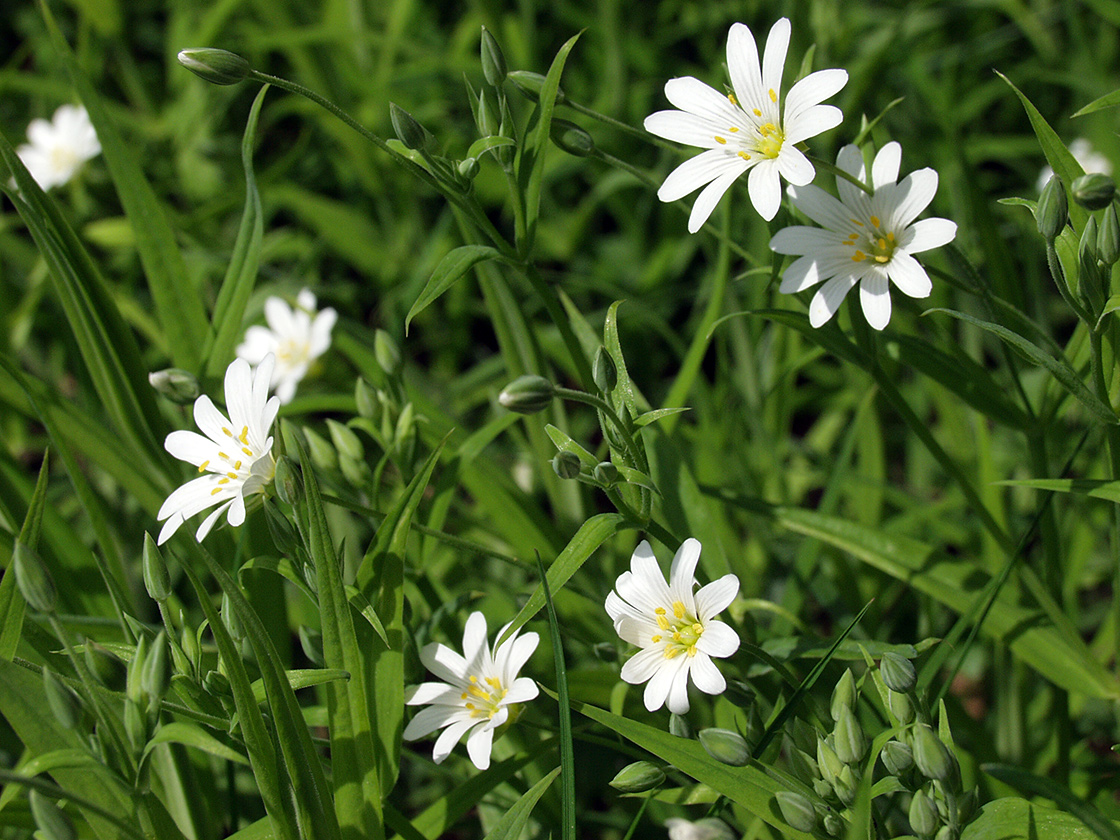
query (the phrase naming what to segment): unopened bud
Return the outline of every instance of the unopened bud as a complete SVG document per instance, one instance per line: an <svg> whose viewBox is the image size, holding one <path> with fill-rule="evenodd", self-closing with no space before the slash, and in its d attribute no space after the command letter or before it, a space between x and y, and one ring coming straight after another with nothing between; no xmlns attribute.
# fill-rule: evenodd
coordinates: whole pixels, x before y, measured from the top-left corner
<svg viewBox="0 0 1120 840"><path fill-rule="evenodd" d="M860 724L852 710L846 706L841 706L834 733L835 750L837 755L844 764L848 765L857 764L862 761L867 749L867 742Z"/></svg>
<svg viewBox="0 0 1120 840"><path fill-rule="evenodd" d="M953 827L948 825L945 825L940 828L935 836L934 840L958 840L958 836Z"/></svg>
<svg viewBox="0 0 1120 840"><path fill-rule="evenodd" d="M903 724L909 723L915 720L916 716L915 710L912 702L907 694L892 691L888 691L888 695L887 706L890 711L899 722Z"/></svg>
<svg viewBox="0 0 1120 840"><path fill-rule="evenodd" d="M325 666L322 635L320 631L302 624L298 631L299 640L304 653L311 662L321 668Z"/></svg>
<svg viewBox="0 0 1120 840"><path fill-rule="evenodd" d="M285 455L277 459L274 476L274 484L281 500L287 504L295 506L302 497L302 480L298 469L289 457Z"/></svg>
<svg viewBox="0 0 1120 840"><path fill-rule="evenodd" d="M401 370L401 353L398 345L388 332L382 329L376 329L374 337L374 352L377 363L385 373L391 376L395 375Z"/></svg>
<svg viewBox="0 0 1120 840"><path fill-rule="evenodd" d="M834 813L829 812L825 815L821 825L828 836L838 838L842 836L846 831L846 826L843 820Z"/></svg>
<svg viewBox="0 0 1120 840"><path fill-rule="evenodd" d="M834 792L844 806L851 806L855 801L858 791L858 781L855 772L851 766L845 765L832 783L832 787Z"/></svg>
<svg viewBox="0 0 1120 840"><path fill-rule="evenodd" d="M817 762L822 778L832 785L845 766L838 756L836 752L826 739L819 738L817 742Z"/></svg>
<svg viewBox="0 0 1120 840"><path fill-rule="evenodd" d="M600 346L595 355L593 363L593 378L597 388L604 394L608 394L613 391L617 384L617 367L612 357L604 347Z"/></svg>
<svg viewBox="0 0 1120 840"><path fill-rule="evenodd" d="M619 479L619 473L617 467L612 463L608 461L598 463L593 471L593 477L598 481L605 485L610 486L614 485Z"/></svg>
<svg viewBox="0 0 1120 840"><path fill-rule="evenodd" d="M656 765L647 761L639 761L629 765L621 770L608 784L623 793L640 793L648 791L661 785L666 779L665 773Z"/></svg>
<svg viewBox="0 0 1120 840"><path fill-rule="evenodd" d="M340 454L339 463L340 469L347 482L354 487L360 489L367 486L372 474L368 464L363 460L356 460Z"/></svg>
<svg viewBox="0 0 1120 840"><path fill-rule="evenodd" d="M587 157L593 154L595 150L594 140L590 133L578 125L567 120L554 118L550 125L550 136L553 142L562 150L574 156L581 157Z"/></svg>
<svg viewBox="0 0 1120 840"><path fill-rule="evenodd" d="M913 765L913 754L911 748L903 742L892 740L885 745L880 755L883 765L892 776L899 777L908 771Z"/></svg>
<svg viewBox="0 0 1120 840"><path fill-rule="evenodd" d="M36 552L17 538L14 547L11 561L17 586L29 606L40 612L48 613L53 611L56 605L57 593L51 577L46 567Z"/></svg>
<svg viewBox="0 0 1120 840"><path fill-rule="evenodd" d="M553 469L558 477L568 480L578 478L581 473L581 463L579 457L573 453L566 451L560 451L550 462Z"/></svg>
<svg viewBox="0 0 1120 840"><path fill-rule="evenodd" d="M724 764L737 767L746 765L751 757L750 747L744 738L736 732L729 730L717 728L708 728L700 731L698 736L702 745L711 757Z"/></svg>
<svg viewBox="0 0 1120 840"><path fill-rule="evenodd" d="M333 471L338 468L338 456L334 448L322 437L310 429L305 428L304 433L312 463L320 470Z"/></svg>
<svg viewBox="0 0 1120 840"><path fill-rule="evenodd" d="M554 386L546 379L538 375L530 374L519 377L505 387L499 396L499 403L509 410L524 414L534 414L548 407L554 396Z"/></svg>
<svg viewBox="0 0 1120 840"><path fill-rule="evenodd" d="M522 94L534 101L539 101L545 80L545 76L531 71L517 70L508 72L507 77ZM561 104L566 101L566 96L562 89L558 89L555 102Z"/></svg>
<svg viewBox="0 0 1120 840"><path fill-rule="evenodd" d="M390 107L390 114L392 126L397 137L407 148L418 151L426 149L428 142L429 134L410 113L391 102Z"/></svg>
<svg viewBox="0 0 1120 840"><path fill-rule="evenodd" d="M857 698L854 677L850 669L847 669L838 681L832 694L830 706L830 714L834 721L839 720L840 708L854 709Z"/></svg>
<svg viewBox="0 0 1120 840"><path fill-rule="evenodd" d="M248 61L239 55L225 50L213 48L190 48L178 52L178 60L180 64L208 82L220 85L229 85L238 83L248 78L252 70Z"/></svg>
<svg viewBox="0 0 1120 840"><path fill-rule="evenodd" d="M941 824L936 806L931 798L924 791L920 790L914 793L909 810L909 821L912 829L917 836L925 838L932 837L937 831Z"/></svg>
<svg viewBox="0 0 1120 840"><path fill-rule="evenodd" d="M143 690L142 681L142 673L148 658L151 645L151 641L147 635L141 635L138 639L131 662L129 663L127 677L126 692L129 699L137 703L142 699Z"/></svg>
<svg viewBox="0 0 1120 840"><path fill-rule="evenodd" d="M51 712L59 723L66 729L72 729L76 727L81 718L82 706L78 696L48 667L44 666L43 671L44 689Z"/></svg>
<svg viewBox="0 0 1120 840"><path fill-rule="evenodd" d="M1110 176L1102 173L1089 173L1076 178L1071 185L1071 195L1076 202L1087 210L1094 211L1107 207L1112 201L1116 191L1115 184Z"/></svg>
<svg viewBox="0 0 1120 840"><path fill-rule="evenodd" d="M120 691L126 687L128 676L128 667L121 659L106 648L94 642L87 640L84 649L84 660L87 667L95 679L105 687L115 691Z"/></svg>
<svg viewBox="0 0 1120 840"><path fill-rule="evenodd" d="M188 371L177 368L169 368L158 371L150 372L148 377L150 385L159 393L175 403L182 405L192 404L200 394L200 387L197 377Z"/></svg>
<svg viewBox="0 0 1120 840"><path fill-rule="evenodd" d="M480 170L480 165L478 161L475 157L468 157L458 163L457 168L458 175L468 183L474 179L478 174Z"/></svg>
<svg viewBox="0 0 1120 840"><path fill-rule="evenodd" d="M1104 264L1111 267L1120 259L1120 221L1117 216L1115 203L1110 203L1102 215L1098 233L1097 250L1097 255Z"/></svg>
<svg viewBox="0 0 1120 840"><path fill-rule="evenodd" d="M1053 175L1044 187L1037 206L1036 219L1038 230L1047 243L1052 243L1062 231L1068 219L1068 202L1062 182L1058 175Z"/></svg>
<svg viewBox="0 0 1120 840"><path fill-rule="evenodd" d="M500 129L500 121L491 101L487 96L486 91L482 90L479 95L475 115L476 125L482 137L494 136Z"/></svg>
<svg viewBox="0 0 1120 840"><path fill-rule="evenodd" d="M355 383L355 402L359 416L366 419L374 419L378 416L379 410L379 404L373 391L364 379L358 378Z"/></svg>
<svg viewBox="0 0 1120 840"><path fill-rule="evenodd" d="M171 673L169 657L170 648L165 634L162 630L154 640L142 671L141 684L143 691L157 704L163 699L170 685Z"/></svg>
<svg viewBox="0 0 1120 840"><path fill-rule="evenodd" d="M948 749L927 724L917 724L911 731L911 745L915 763L920 773L928 779L942 781L949 779L953 773L953 759Z"/></svg>
<svg viewBox="0 0 1120 840"><path fill-rule="evenodd" d="M816 826L816 813L812 804L804 795L791 791L779 791L775 795L779 809L785 822L793 829L807 833L813 832Z"/></svg>
<svg viewBox="0 0 1120 840"><path fill-rule="evenodd" d="M482 26L480 49L482 70L487 83L494 87L500 87L507 74L507 67L502 50L493 35L486 28Z"/></svg>
<svg viewBox="0 0 1120 840"><path fill-rule="evenodd" d="M916 683L916 673L912 662L904 657L894 652L883 653L880 663L880 674L887 687L893 691L903 693L911 691Z"/></svg>
<svg viewBox="0 0 1120 840"><path fill-rule="evenodd" d="M149 730L148 721L140 702L130 697L126 697L123 718L124 727L129 743L135 752L139 753L147 744L149 737Z"/></svg>
<svg viewBox="0 0 1120 840"><path fill-rule="evenodd" d="M360 461L365 457L364 448L360 440L354 431L347 426L332 419L327 419L327 425L333 444L340 456Z"/></svg>
<svg viewBox="0 0 1120 840"><path fill-rule="evenodd" d="M694 733L692 728L686 717L675 713L670 714L669 732L674 736L687 739L692 739Z"/></svg>
<svg viewBox="0 0 1120 840"><path fill-rule="evenodd" d="M144 543L142 553L142 571L145 588L150 597L161 604L168 599L171 593L170 577L167 565L155 541L149 533L145 532Z"/></svg>
<svg viewBox="0 0 1120 840"><path fill-rule="evenodd" d="M74 840L77 836L73 823L68 815L57 806L58 805L37 789L32 788L29 794L29 800L30 810L36 825L44 840Z"/></svg>
<svg viewBox="0 0 1120 840"><path fill-rule="evenodd" d="M203 687L210 694L218 698L232 698L232 690L228 677L224 674L215 670L210 670L205 676L203 680Z"/></svg>

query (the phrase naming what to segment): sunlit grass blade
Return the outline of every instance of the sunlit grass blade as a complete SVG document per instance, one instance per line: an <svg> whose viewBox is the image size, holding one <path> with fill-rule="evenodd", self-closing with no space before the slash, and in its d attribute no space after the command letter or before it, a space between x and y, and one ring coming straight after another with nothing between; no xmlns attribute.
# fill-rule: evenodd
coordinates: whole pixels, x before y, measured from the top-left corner
<svg viewBox="0 0 1120 840"><path fill-rule="evenodd" d="M1036 775L1024 769L1010 765L997 763L981 765L983 771L1026 794L1042 796L1053 801L1080 820L1102 840L1120 840L1120 828L1089 803L1078 797L1066 787L1050 779Z"/></svg>
<svg viewBox="0 0 1120 840"><path fill-rule="evenodd" d="M486 836L485 840L516 840L521 837L534 807L561 771L559 767L553 770L535 784L510 807L490 832ZM575 836L564 832L564 837Z"/></svg>
<svg viewBox="0 0 1120 840"><path fill-rule="evenodd" d="M547 611L557 682L557 699L559 707L559 730L561 766L545 777L550 783L559 771L562 775L561 837L565 840L576 840L575 768L571 724L571 713L562 639L545 568L538 552L536 560ZM531 793L539 788L537 799L547 786L542 779L518 804L528 799ZM527 812L537 800L533 798L527 808ZM513 832L509 837L517 837L519 833Z"/></svg>

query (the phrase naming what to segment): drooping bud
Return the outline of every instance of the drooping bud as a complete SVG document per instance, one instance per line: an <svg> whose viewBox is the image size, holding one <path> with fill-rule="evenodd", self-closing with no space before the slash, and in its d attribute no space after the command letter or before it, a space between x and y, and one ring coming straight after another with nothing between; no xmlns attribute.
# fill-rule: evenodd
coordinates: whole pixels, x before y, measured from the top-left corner
<svg viewBox="0 0 1120 840"><path fill-rule="evenodd" d="M812 804L804 795L791 791L779 791L775 795L779 809L785 822L794 829L806 833L812 833L816 827L816 813Z"/></svg>
<svg viewBox="0 0 1120 840"><path fill-rule="evenodd" d="M894 692L906 693L912 690L916 683L916 673L912 662L904 657L894 652L883 653L880 663L880 674L886 686Z"/></svg>
<svg viewBox="0 0 1120 840"><path fill-rule="evenodd" d="M604 394L608 394L613 391L617 384L617 366L605 347L600 346L596 352L593 363L593 378L597 388Z"/></svg>
<svg viewBox="0 0 1120 840"><path fill-rule="evenodd" d="M32 788L29 794L29 800L30 810L36 825L44 840L74 840L77 836L73 823L68 815L59 808L56 803L51 800L37 789Z"/></svg>
<svg viewBox="0 0 1120 840"><path fill-rule="evenodd" d="M947 781L953 774L953 759L945 745L927 724L916 724L911 731L911 745L915 763L920 773L930 780Z"/></svg>
<svg viewBox="0 0 1120 840"><path fill-rule="evenodd" d="M417 151L422 151L426 149L430 135L410 113L391 102L390 107L390 114L392 126L397 137L407 148Z"/></svg>
<svg viewBox="0 0 1120 840"><path fill-rule="evenodd" d="M180 64L208 82L220 85L229 85L238 83L248 78L252 70L248 61L239 55L225 50L213 48L191 48L182 50L178 54L178 60Z"/></svg>
<svg viewBox="0 0 1120 840"><path fill-rule="evenodd" d="M279 457L276 464L274 478L274 484L280 499L287 504L295 506L302 497L302 480L298 469L289 457L285 455Z"/></svg>
<svg viewBox="0 0 1120 840"><path fill-rule="evenodd" d="M1107 207L1112 201L1116 191L1115 183L1111 177L1102 173L1089 173L1078 177L1071 183L1071 193L1074 200L1087 210L1094 211Z"/></svg>
<svg viewBox="0 0 1120 840"><path fill-rule="evenodd" d="M480 49L482 70L487 83L494 87L500 87L506 77L508 68L502 51L496 39L486 28L482 26Z"/></svg>
<svg viewBox="0 0 1120 840"><path fill-rule="evenodd" d="M608 461L598 463L593 471L593 476L596 480L609 487L615 484L619 479L619 473L617 467L612 463Z"/></svg>
<svg viewBox="0 0 1120 840"><path fill-rule="evenodd" d="M850 711L854 709L857 698L854 677L850 669L847 669L837 683L832 694L830 706L830 715L834 721L839 721L840 708L846 708Z"/></svg>
<svg viewBox="0 0 1120 840"><path fill-rule="evenodd" d="M169 368L158 371L150 372L148 377L150 385L159 393L175 403L182 405L192 404L197 398L201 391L197 377L188 371L177 368Z"/></svg>
<svg viewBox="0 0 1120 840"><path fill-rule="evenodd" d="M550 138L560 149L576 157L587 157L593 154L595 150L595 142L590 133L575 123L555 117L550 124Z"/></svg>
<svg viewBox="0 0 1120 840"><path fill-rule="evenodd" d="M1037 206L1036 219L1039 232L1047 243L1052 243L1062 231L1068 221L1068 200L1061 179L1054 174L1044 187Z"/></svg>
<svg viewBox="0 0 1120 840"><path fill-rule="evenodd" d="M555 391L553 384L543 377L533 374L520 376L505 387L498 398L500 404L509 410L524 414L534 414L548 407L553 399Z"/></svg>
<svg viewBox="0 0 1120 840"><path fill-rule="evenodd" d="M43 674L44 689L51 712L59 723L66 729L72 729L76 727L81 718L82 708L81 702L77 695L48 667L43 666Z"/></svg>
<svg viewBox="0 0 1120 840"><path fill-rule="evenodd" d="M743 766L747 764L751 756L749 745L743 737L734 731L718 728L708 728L700 731L698 736L701 744L711 757L724 764L731 766Z"/></svg>
<svg viewBox="0 0 1120 840"><path fill-rule="evenodd" d="M560 451L550 462L553 469L558 477L568 480L578 478L581 473L581 463L579 457L573 453L566 451Z"/></svg>
<svg viewBox="0 0 1120 840"><path fill-rule="evenodd" d="M913 766L913 754L911 748L903 742L891 740L884 747L880 755L883 765L892 776L899 777Z"/></svg>
<svg viewBox="0 0 1120 840"><path fill-rule="evenodd" d="M1115 203L1110 203L1105 209L1102 215L1098 233L1097 250L1097 255L1104 264L1111 267L1120 259L1120 221L1117 216Z"/></svg>
<svg viewBox="0 0 1120 840"><path fill-rule="evenodd" d="M531 71L517 70L508 72L507 77L522 94L532 101L539 101L545 80L545 76ZM558 89L556 97L556 104L561 104L566 101L566 96L562 89Z"/></svg>
<svg viewBox="0 0 1120 840"><path fill-rule="evenodd" d="M401 370L401 352L398 345L384 329L376 329L374 339L374 348L375 358L379 366L387 375L394 376Z"/></svg>
<svg viewBox="0 0 1120 840"><path fill-rule="evenodd" d="M857 764L862 761L867 749L867 742L861 726L853 711L848 706L840 705L839 714L834 732L834 741L836 754L843 763L847 765Z"/></svg>
<svg viewBox="0 0 1120 840"><path fill-rule="evenodd" d="M937 831L941 824L935 803L924 791L920 790L914 793L909 810L909 821L912 829L917 836L925 838L932 837Z"/></svg>
<svg viewBox="0 0 1120 840"><path fill-rule="evenodd" d="M11 563L14 570L16 584L29 606L40 612L48 613L53 611L56 605L57 593L51 577L46 567L36 552L17 538L14 546Z"/></svg>
<svg viewBox="0 0 1120 840"><path fill-rule="evenodd" d="M609 782L610 786L624 793L640 793L648 791L659 786L665 781L666 777L662 769L653 763L646 761L637 761L624 768Z"/></svg>
<svg viewBox="0 0 1120 840"><path fill-rule="evenodd" d="M142 569L144 584L147 592L152 599L160 603L166 602L171 593L170 577L167 565L155 541L149 533L145 532L144 543L142 554Z"/></svg>

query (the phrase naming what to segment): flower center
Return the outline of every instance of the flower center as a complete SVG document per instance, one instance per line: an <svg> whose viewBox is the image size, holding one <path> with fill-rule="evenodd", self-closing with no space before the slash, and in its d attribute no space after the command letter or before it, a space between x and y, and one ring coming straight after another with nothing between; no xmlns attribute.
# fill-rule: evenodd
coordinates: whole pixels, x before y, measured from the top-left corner
<svg viewBox="0 0 1120 840"><path fill-rule="evenodd" d="M743 109L733 95L729 94L728 99L744 117L739 126L732 126L727 129L727 135L714 135L714 140L721 146L726 146L744 160L749 161L756 157L775 159L780 155L785 141L785 134L775 110L772 115L764 113L761 108L753 108L749 113ZM777 105L778 97L776 90L770 89L768 95L771 102Z"/></svg>
<svg viewBox="0 0 1120 840"><path fill-rule="evenodd" d="M248 443L248 426L243 426L240 434L236 435L230 429L223 427L222 431L229 440L229 446L218 452L218 462L208 460L201 463L198 468L199 474L208 471L221 476L210 495L215 495L232 482L244 483L250 476L253 464L263 456Z"/></svg>
<svg viewBox="0 0 1120 840"><path fill-rule="evenodd" d="M696 616L689 614L681 601L675 601L672 606L672 616L669 615L669 611L662 607L655 609L656 620L660 631L651 637L651 641L656 644L664 644L664 655L666 659L671 659L684 652L690 657L696 656L696 646L705 629Z"/></svg>
<svg viewBox="0 0 1120 840"><path fill-rule="evenodd" d="M276 350L277 359L279 363L293 367L307 361L310 354L310 345L308 341L288 338L280 341Z"/></svg>
<svg viewBox="0 0 1120 840"><path fill-rule="evenodd" d="M55 170L59 172L67 172L76 168L79 162L79 157L73 148L65 146L56 146L50 150L50 161Z"/></svg>
<svg viewBox="0 0 1120 840"><path fill-rule="evenodd" d="M492 719L500 708L504 699L508 693L508 689L503 688L501 681L495 677L487 677L482 680L472 674L469 678L470 686L461 695L461 699L465 701L465 708L469 710L472 718L483 718Z"/></svg>
<svg viewBox="0 0 1120 840"><path fill-rule="evenodd" d="M849 220L859 228L848 236L846 243L854 248L851 258L854 262L872 261L878 264L886 264L890 262L897 247L897 241L894 233L890 231L884 231L880 219L873 215L868 218L871 227L853 218Z"/></svg>

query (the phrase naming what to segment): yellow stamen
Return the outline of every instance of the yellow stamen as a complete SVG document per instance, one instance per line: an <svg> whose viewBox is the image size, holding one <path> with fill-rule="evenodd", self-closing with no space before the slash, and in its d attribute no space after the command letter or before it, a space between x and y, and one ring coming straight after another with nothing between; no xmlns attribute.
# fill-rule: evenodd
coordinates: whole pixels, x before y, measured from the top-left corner
<svg viewBox="0 0 1120 840"><path fill-rule="evenodd" d="M687 650L688 657L695 657L697 650L696 645L694 644L689 646Z"/></svg>
<svg viewBox="0 0 1120 840"><path fill-rule="evenodd" d="M659 634L658 634L651 637L651 641L654 643L658 643L662 641L663 637Z"/></svg>
<svg viewBox="0 0 1120 840"><path fill-rule="evenodd" d="M487 684L494 688L500 688L500 681L497 679L492 677L488 677L484 680Z"/></svg>
<svg viewBox="0 0 1120 840"><path fill-rule="evenodd" d="M248 426L243 426L239 439L243 444L247 445L248 441L247 442Z"/></svg>
<svg viewBox="0 0 1120 840"><path fill-rule="evenodd" d="M859 262L866 260L866 256L861 250L857 250L852 257L852 261Z"/></svg>
<svg viewBox="0 0 1120 840"><path fill-rule="evenodd" d="M218 454L221 459L229 461L230 456L223 452L219 452Z"/></svg>
<svg viewBox="0 0 1120 840"><path fill-rule="evenodd" d="M880 249L886 249L887 245L885 238L880 237L878 240L878 245Z"/></svg>
<svg viewBox="0 0 1120 840"><path fill-rule="evenodd" d="M877 263L883 264L889 262L892 256L886 255L876 255L874 258Z"/></svg>
<svg viewBox="0 0 1120 840"><path fill-rule="evenodd" d="M227 436L232 437L233 435L232 431L227 428L223 426L222 429L223 433Z"/></svg>
<svg viewBox="0 0 1120 840"><path fill-rule="evenodd" d="M665 615L667 611L663 607L659 607L655 609L655 614L659 616L661 616Z"/></svg>
<svg viewBox="0 0 1120 840"><path fill-rule="evenodd" d="M737 127L732 126L727 130L731 133L737 133L741 130Z"/></svg>
<svg viewBox="0 0 1120 840"><path fill-rule="evenodd" d="M655 618L660 629L665 630L669 629L670 625L667 619L664 615L659 615Z"/></svg>
<svg viewBox="0 0 1120 840"><path fill-rule="evenodd" d="M738 101L733 93L729 93L727 96L732 105L738 105Z"/></svg>
<svg viewBox="0 0 1120 840"><path fill-rule="evenodd" d="M865 227L865 225L861 222L855 218L851 218L850 221L860 227Z"/></svg>
<svg viewBox="0 0 1120 840"><path fill-rule="evenodd" d="M252 457L253 455L254 454L252 450L247 447L242 447L242 452L248 456Z"/></svg>
<svg viewBox="0 0 1120 840"><path fill-rule="evenodd" d="M774 103L776 103L778 98L777 93L773 89L769 89L768 93L770 100Z"/></svg>
<svg viewBox="0 0 1120 840"><path fill-rule="evenodd" d="M737 154L743 159L748 161L752 158L746 151L741 151Z"/></svg>
<svg viewBox="0 0 1120 840"><path fill-rule="evenodd" d="M235 472L227 472L227 476L231 479L236 479L239 475Z"/></svg>
<svg viewBox="0 0 1120 840"><path fill-rule="evenodd" d="M760 109L756 108L753 111L753 112L755 116L760 117L762 116L762 113Z"/></svg>
<svg viewBox="0 0 1120 840"><path fill-rule="evenodd" d="M465 701L468 697L468 693L464 692L461 695L461 699Z"/></svg>
<svg viewBox="0 0 1120 840"><path fill-rule="evenodd" d="M242 461L239 460L235 462L234 467L235 470L240 470L242 465Z"/></svg>
<svg viewBox="0 0 1120 840"><path fill-rule="evenodd" d="M671 646L665 648L664 657L667 659L673 659L679 652L680 648Z"/></svg>
<svg viewBox="0 0 1120 840"><path fill-rule="evenodd" d="M895 241L895 236L893 232L889 232L887 235L887 241L893 244Z"/></svg>
<svg viewBox="0 0 1120 840"><path fill-rule="evenodd" d="M673 609L675 617L679 619L684 617L686 612L684 604L680 601L676 601L673 605Z"/></svg>
<svg viewBox="0 0 1120 840"><path fill-rule="evenodd" d="M222 477L218 482L219 486L220 485L228 484L231 480L227 477Z"/></svg>
<svg viewBox="0 0 1120 840"><path fill-rule="evenodd" d="M716 136L713 138L717 141L716 142L722 145L726 145L727 141L726 139L720 136Z"/></svg>
<svg viewBox="0 0 1120 840"><path fill-rule="evenodd" d="M211 461L207 460L200 464L198 468L198 472L201 473L205 471Z"/></svg>
<svg viewBox="0 0 1120 840"><path fill-rule="evenodd" d="M218 487L216 487L211 491L210 495L215 495L220 492L222 488Z"/></svg>
<svg viewBox="0 0 1120 840"><path fill-rule="evenodd" d="M881 225L880 219L876 216L870 216L870 220L873 226L877 228Z"/></svg>

